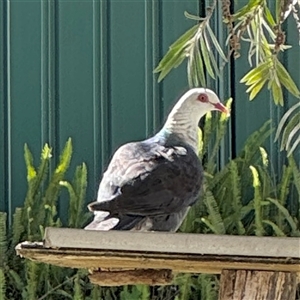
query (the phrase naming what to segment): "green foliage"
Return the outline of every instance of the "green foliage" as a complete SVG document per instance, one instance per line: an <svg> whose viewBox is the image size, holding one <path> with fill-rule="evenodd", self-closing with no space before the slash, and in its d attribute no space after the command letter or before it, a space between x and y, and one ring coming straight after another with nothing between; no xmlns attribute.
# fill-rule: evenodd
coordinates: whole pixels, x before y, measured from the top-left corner
<svg viewBox="0 0 300 300"><path fill-rule="evenodd" d="M273 15L265 0L251 0L239 10L232 14L230 7L230 1L222 1L223 23L228 32L226 41L218 41L210 25L211 19L215 13L218 1L214 0L211 5L207 7L206 17L193 16L185 11L185 16L197 23L170 46L168 51L159 63L154 72L159 74L158 81L163 80L173 68L177 68L187 58L187 75L190 87L206 86L208 76L214 79L220 76L225 65L231 62L230 58L232 54L235 59L240 57L241 46L249 45L247 59L251 69L239 80L246 85L250 100L253 100L264 87L269 90L276 105L284 106L284 88L295 97L300 99L300 91L289 73L281 62L281 53L292 47L285 44L286 34L282 28L288 17L292 17L296 22L300 41L300 22L297 13L299 9L300 2L277 1L275 14ZM290 108L278 126L277 139L282 132L282 149L289 151L288 156L300 145L300 122L300 113L294 113L293 117L285 124L292 111L299 107L299 103ZM223 47L228 53L224 55Z"/></svg>
<svg viewBox="0 0 300 300"><path fill-rule="evenodd" d="M282 134L281 146L281 150L286 149L288 152L287 156L288 155L289 157L300 143L300 102L298 102L288 109L289 110L285 113L280 122L276 133L275 141L279 139L280 134ZM292 113L294 115L291 117Z"/></svg>
<svg viewBox="0 0 300 300"><path fill-rule="evenodd" d="M179 231L186 232L247 235L290 236L300 236L300 170L292 155L283 166L282 173L275 177L270 164L267 151L262 146L264 142L272 132L272 126L268 120L261 128L249 136L240 154L220 168L212 164L208 155L213 148L218 150L214 160L217 160L218 154L225 131L227 119L224 120L224 116L219 117L208 115L203 130L199 135L203 139L199 141L200 155L204 161L205 179L201 200L190 211ZM217 299L218 277L204 274L200 275L185 274L179 276L175 281L179 286L179 294L176 299L199 299L200 294L202 299ZM221 138L214 138L217 132L223 132ZM296 190L296 194L291 192Z"/></svg>
<svg viewBox="0 0 300 300"><path fill-rule="evenodd" d="M50 171L51 148L46 145L43 149L39 166L35 168L30 149L25 145L24 152L27 169L28 190L24 206L16 209L10 235L6 229L6 213L0 213L0 249L1 253L0 262L0 299L87 299L131 299L136 300L145 299L174 299L179 300L192 299L213 300L218 298L219 276L203 274L178 274L174 281L174 285L166 287L150 287L143 285L108 288L94 286L87 280L87 270L75 270L37 263L19 258L15 255L14 246L25 239L42 240L45 226L60 226L61 222L57 214L57 206L61 188L66 188L69 194L69 215L66 223L71 227L82 227L87 220L87 216L84 212L84 203L87 184L87 169L85 164L78 166L71 181L66 180L65 176L71 159L72 145L70 139L66 144L52 175ZM204 186L201 199L190 211L180 230L184 232L247 235L300 236L300 171L292 154L287 161L277 179L272 173L267 151L261 146L272 132L271 122L267 122L258 130L249 136L240 154L220 167L217 164L220 147L226 133L228 117L223 114L207 114L203 130L199 131L199 148L205 171ZM230 108L231 98L226 105Z"/></svg>
<svg viewBox="0 0 300 300"><path fill-rule="evenodd" d="M84 293L91 296L93 288L92 284L83 281L87 281L86 272L73 270L34 262L17 257L15 253L15 246L21 241L39 241L43 239L44 227L49 226L58 226L62 224L57 214L57 208L62 185L67 187L70 194L68 224L73 227L82 227L87 218L83 211L87 182L87 169L85 163L77 167L72 182L68 182L65 177L69 166L72 154L72 144L70 138L66 143L55 168L51 163L52 150L47 144L43 147L39 164L36 168L30 148L25 144L24 149L24 157L27 169L27 191L23 207L18 207L14 213L12 226L10 231L6 232L6 214L0 211L0 299L54 299L82 299ZM49 172L52 165L54 172ZM92 297L85 299L96 299Z"/></svg>
<svg viewBox="0 0 300 300"><path fill-rule="evenodd" d="M266 85L271 92L275 103L283 105L283 96L282 87L284 87L292 94L296 97L300 97L300 91L286 69L278 59L279 53L292 47L285 44L285 34L281 29L284 22L289 14L282 16L290 8L282 6L278 6L276 13L278 17L274 18L268 6L266 1L257 0L259 1L250 1L243 7L233 14L230 13L230 1L226 1L222 7L224 24L227 28L229 33L225 45L221 46L222 42L219 42L210 26L210 20L215 11L217 1L213 1L212 5L208 7L206 16L202 18L185 13L186 17L199 23L190 29L171 45L169 50L162 59L154 72L160 73L158 81L161 81L172 69L178 67L187 57L187 73L190 86L206 86L206 74L215 79L219 75L223 66L218 65L218 58L213 53L217 53L223 64L230 62L229 57L233 54L236 59L240 57L241 39L249 44L248 57L249 64L252 68L240 81L250 87L246 90L250 95L250 100L254 99L261 89ZM229 46L229 50L227 56L223 53L222 46Z"/></svg>

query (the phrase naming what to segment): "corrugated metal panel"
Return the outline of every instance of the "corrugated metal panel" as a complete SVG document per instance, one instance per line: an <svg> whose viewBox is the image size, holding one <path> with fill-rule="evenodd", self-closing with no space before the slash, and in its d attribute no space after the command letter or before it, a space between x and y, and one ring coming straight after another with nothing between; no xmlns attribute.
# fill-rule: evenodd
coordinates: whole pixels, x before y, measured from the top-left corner
<svg viewBox="0 0 300 300"><path fill-rule="evenodd" d="M3 16L1 23L1 37L4 42L1 46L1 112L0 116L1 132L1 191L1 210L5 209L11 215L15 207L23 203L26 190L26 175L23 157L23 146L26 141L38 160L42 145L47 141L55 149L54 160L70 135L73 139L74 151L71 171L78 164L84 161L88 164L89 178L89 201L94 197L103 167L114 149L124 142L148 136L161 125L162 119L171 104L187 87L184 66L172 74L163 84L158 85L152 70L172 42L193 23L182 16L185 10L195 14L199 14L199 4L197 0L183 1L160 1L156 0L124 1L109 0L53 1L1 1L1 9Z"/></svg>
<svg viewBox="0 0 300 300"><path fill-rule="evenodd" d="M121 144L130 140L142 139L158 129L174 100L188 88L184 64L170 74L161 84L157 84L156 77L152 71L171 43L181 34L192 25L193 21L186 19L183 14L184 10L197 15L204 2L196 0L183 1L171 0L139 0L135 1L103 0L83 0L79 1L53 0L12 1L6 0L0 3L2 18L0 24L1 45L0 50L0 128L1 141L0 148L0 210L6 210L11 215L15 206L23 204L26 190L26 176L23 155L23 146L26 141L38 159L42 145L47 141L55 150L56 159L68 136L72 136L74 147L73 160L71 170L78 164L84 161L88 164L89 178L88 201L95 196L101 173L111 154ZM218 90L221 100L233 95L235 99L229 133L223 145L219 161L226 161L232 152L239 151L247 136L262 125L271 116L276 122L281 116L283 109L275 107L268 92L262 92L255 101L249 102L245 93L245 86L238 82L250 68L240 59L236 61L233 70L225 69L222 78L216 82L210 82L210 87ZM293 63L299 60L299 50L295 24L292 19L287 28L288 42L294 46L285 59L294 80L299 84L300 73L299 68L293 68ZM220 8L212 23L219 37L225 39L226 33L221 25L222 16ZM274 163L282 159L272 137L269 141L269 145ZM295 101L289 95L287 105ZM245 47L241 55L247 55ZM208 6L211 1L204 1Z"/></svg>

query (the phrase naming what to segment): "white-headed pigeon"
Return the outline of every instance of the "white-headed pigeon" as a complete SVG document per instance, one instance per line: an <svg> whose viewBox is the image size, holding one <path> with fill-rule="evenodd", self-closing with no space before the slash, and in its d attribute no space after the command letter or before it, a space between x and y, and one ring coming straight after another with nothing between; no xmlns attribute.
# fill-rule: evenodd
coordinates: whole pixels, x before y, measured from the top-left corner
<svg viewBox="0 0 300 300"><path fill-rule="evenodd" d="M94 220L84 229L93 230L129 230L152 231L176 231L183 221L190 207L196 202L199 197L203 176L203 170L197 155L198 137L198 124L201 117L210 111L216 110L229 114L228 110L220 101L217 95L211 90L204 88L195 88L186 92L178 101L170 113L162 129L154 136L146 140L128 143L122 146L115 152L99 186L97 201L93 202L87 207L94 212Z"/></svg>

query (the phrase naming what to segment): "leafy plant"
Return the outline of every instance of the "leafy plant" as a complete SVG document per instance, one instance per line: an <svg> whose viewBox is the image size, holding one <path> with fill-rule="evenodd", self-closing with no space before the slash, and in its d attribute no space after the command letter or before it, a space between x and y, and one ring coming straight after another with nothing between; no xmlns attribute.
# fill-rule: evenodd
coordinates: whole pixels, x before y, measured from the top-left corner
<svg viewBox="0 0 300 300"><path fill-rule="evenodd" d="M206 79L209 75L213 80L220 75L225 65L231 61L230 57L239 58L242 45L249 44L247 59L251 69L239 80L248 87L249 99L253 100L264 87L269 90L276 105L284 105L283 87L299 100L300 91L281 61L280 54L292 47L286 44L286 38L283 26L289 16L294 17L300 35L300 22L297 13L297 5L299 7L299 1L276 1L276 9L273 15L266 0L249 0L248 3L232 14L231 1L219 1L213 0L211 6L206 7L206 17L193 16L185 11L186 18L199 22L181 36L178 40L173 43L154 71L159 74L158 81L163 80L173 68L177 67L187 58L187 75L190 87L201 86L206 86ZM296 133L299 133L299 113L294 114L293 118L285 125L289 115L294 109L298 108L297 103L283 118L278 130L277 139L281 131L283 133L281 149L285 148L291 154L300 143L300 137L296 137ZM221 5L224 26L228 32L226 42L218 41L210 25L211 19L215 12L218 5Z"/></svg>
<svg viewBox="0 0 300 300"><path fill-rule="evenodd" d="M72 153L72 144L70 138L66 143L64 148L59 158L57 165L52 173L49 172L52 154L52 150L47 144L43 147L39 165L35 168L33 157L27 145L24 146L24 156L27 169L27 179L28 187L23 207L16 208L13 218L12 230L9 233L6 229L6 214L0 211L0 293L1 299L63 299L81 299L81 284L82 278L86 278L86 271L78 271L49 265L41 264L19 258L15 254L15 246L21 241L37 241L42 240L45 226L61 226L62 222L57 213L57 208L60 192L62 186L67 186L70 196L70 204L69 225L73 227L82 227L87 220L87 216L83 214L83 205L85 198L87 171L85 164L77 167L71 184L65 178L70 162ZM88 283L88 291L91 295L91 299L100 299L92 297L94 287Z"/></svg>
<svg viewBox="0 0 300 300"><path fill-rule="evenodd" d="M245 235L292 236L300 236L300 171L292 155L289 158L283 167L282 173L275 176L269 159L267 150L263 148L263 144L273 131L271 122L267 121L261 128L249 136L239 154L233 159L229 159L223 167L217 165L220 147L225 136L228 119L225 115L218 116L207 113L203 129L199 131L199 156L203 162L205 172L204 185L200 201L191 209L179 231L184 232ZM179 274L174 282L178 287L177 294L173 293L175 286L160 288L158 295L169 295L177 300L192 299L218 299L219 276L215 275L203 274ZM230 108L231 98L226 105Z"/></svg>

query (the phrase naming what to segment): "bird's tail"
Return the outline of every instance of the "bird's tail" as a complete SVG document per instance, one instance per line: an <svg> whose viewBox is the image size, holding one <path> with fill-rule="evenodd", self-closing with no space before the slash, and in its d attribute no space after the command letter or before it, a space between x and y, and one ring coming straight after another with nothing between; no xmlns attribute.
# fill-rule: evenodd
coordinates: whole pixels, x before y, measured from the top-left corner
<svg viewBox="0 0 300 300"><path fill-rule="evenodd" d="M112 229L118 224L119 220L118 218L112 217L110 218L108 212L100 211L96 211L98 212L94 212L94 220L85 227L84 229L89 230L98 230L107 231Z"/></svg>
<svg viewBox="0 0 300 300"><path fill-rule="evenodd" d="M110 206L112 206L112 201L108 200L109 201L100 201L102 202L95 201L88 204L88 208L91 212L102 211L109 211L111 210Z"/></svg>
<svg viewBox="0 0 300 300"><path fill-rule="evenodd" d="M109 216L108 212L101 211L97 211L93 213L95 214L93 221L87 225L84 229L89 230L98 230L102 231L115 230L130 230L134 228L143 218L144 217L136 216L127 216L127 215L119 217L115 217Z"/></svg>

